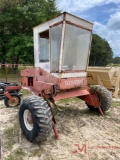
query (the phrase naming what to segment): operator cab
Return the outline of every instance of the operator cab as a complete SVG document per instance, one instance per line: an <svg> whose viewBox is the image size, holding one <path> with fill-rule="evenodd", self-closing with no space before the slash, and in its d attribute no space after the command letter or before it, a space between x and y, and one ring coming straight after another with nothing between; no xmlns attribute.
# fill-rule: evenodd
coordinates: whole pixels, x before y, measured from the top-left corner
<svg viewBox="0 0 120 160"><path fill-rule="evenodd" d="M34 32L34 51L35 63L35 67L39 67L43 69L57 77L65 78L70 77L85 77L87 68L90 50L91 41L93 24L89 22L77 17L65 12L63 13L57 17L49 21L37 26L33 28Z"/></svg>

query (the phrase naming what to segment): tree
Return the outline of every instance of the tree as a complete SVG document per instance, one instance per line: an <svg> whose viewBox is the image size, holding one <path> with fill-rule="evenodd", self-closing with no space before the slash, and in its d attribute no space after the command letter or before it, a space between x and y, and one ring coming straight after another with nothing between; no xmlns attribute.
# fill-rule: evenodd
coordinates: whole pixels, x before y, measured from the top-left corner
<svg viewBox="0 0 120 160"><path fill-rule="evenodd" d="M120 57L116 56L118 57L113 58L113 63L116 64L120 64Z"/></svg>
<svg viewBox="0 0 120 160"><path fill-rule="evenodd" d="M105 40L101 38L101 37L96 34L93 34L93 36L91 48L91 52L89 61L89 65L92 66L105 66L112 62L113 53L111 47L110 49L109 43Z"/></svg>
<svg viewBox="0 0 120 160"><path fill-rule="evenodd" d="M57 9L55 5L55 0L4 0L6 1L0 0L0 62L3 63L7 62L17 64L21 62L24 63L33 63L33 36L32 38L33 33L32 28L37 25L44 22L49 19L50 19L54 17L60 13Z"/></svg>

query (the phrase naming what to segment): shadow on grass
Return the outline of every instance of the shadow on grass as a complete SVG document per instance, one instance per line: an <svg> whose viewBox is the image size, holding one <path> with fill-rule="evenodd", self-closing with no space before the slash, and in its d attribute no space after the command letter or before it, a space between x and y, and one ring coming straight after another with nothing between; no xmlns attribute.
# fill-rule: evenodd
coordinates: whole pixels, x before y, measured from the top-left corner
<svg viewBox="0 0 120 160"><path fill-rule="evenodd" d="M74 117L77 116L75 117L79 116L83 117L83 116L87 117L85 116L94 116L98 115L96 116L101 116L99 112L97 111L92 111L87 108L79 108L81 107L77 108L79 107L64 106L56 105L58 106L55 106L54 110L53 110L55 115L62 116Z"/></svg>

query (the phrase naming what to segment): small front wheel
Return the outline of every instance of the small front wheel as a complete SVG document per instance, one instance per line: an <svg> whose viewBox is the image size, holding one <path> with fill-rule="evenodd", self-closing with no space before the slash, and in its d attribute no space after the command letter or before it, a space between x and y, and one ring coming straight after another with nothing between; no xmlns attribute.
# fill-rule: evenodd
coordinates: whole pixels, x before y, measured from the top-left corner
<svg viewBox="0 0 120 160"><path fill-rule="evenodd" d="M10 94L12 98L12 100L11 100L7 97L5 95L4 102L5 106L8 108L10 108L15 107L19 105L21 101L21 99L19 95L14 93L10 93Z"/></svg>

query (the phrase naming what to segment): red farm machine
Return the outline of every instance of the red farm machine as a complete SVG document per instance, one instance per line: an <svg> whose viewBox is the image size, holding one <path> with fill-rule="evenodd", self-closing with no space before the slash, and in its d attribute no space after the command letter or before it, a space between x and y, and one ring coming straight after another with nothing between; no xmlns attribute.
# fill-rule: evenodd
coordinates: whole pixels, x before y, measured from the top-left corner
<svg viewBox="0 0 120 160"><path fill-rule="evenodd" d="M10 108L15 107L19 105L21 101L21 96L20 98L21 94L20 92L19 92L21 88L22 87L17 85L19 84L14 83L0 82L0 100L3 99L4 99L4 103L6 107Z"/></svg>
<svg viewBox="0 0 120 160"><path fill-rule="evenodd" d="M94 110L94 109L99 111L101 115L111 107L111 95L107 89L98 85L96 86L88 86L86 76L87 72L87 68L89 60L90 49L92 37L92 31L93 25L92 23L72 15L65 12L51 20L45 23L39 25L33 28L34 36L34 67L32 68L22 70L21 75L21 80L22 88L30 90L34 95L28 97L24 99L20 107L19 112L19 119L21 128L23 133L30 142L39 141L44 141L47 137L53 128L56 138L58 138L58 134L57 130L55 126L56 121L52 109L52 105L54 105L55 101L68 98L77 97L81 99L85 102L89 109Z"/></svg>

